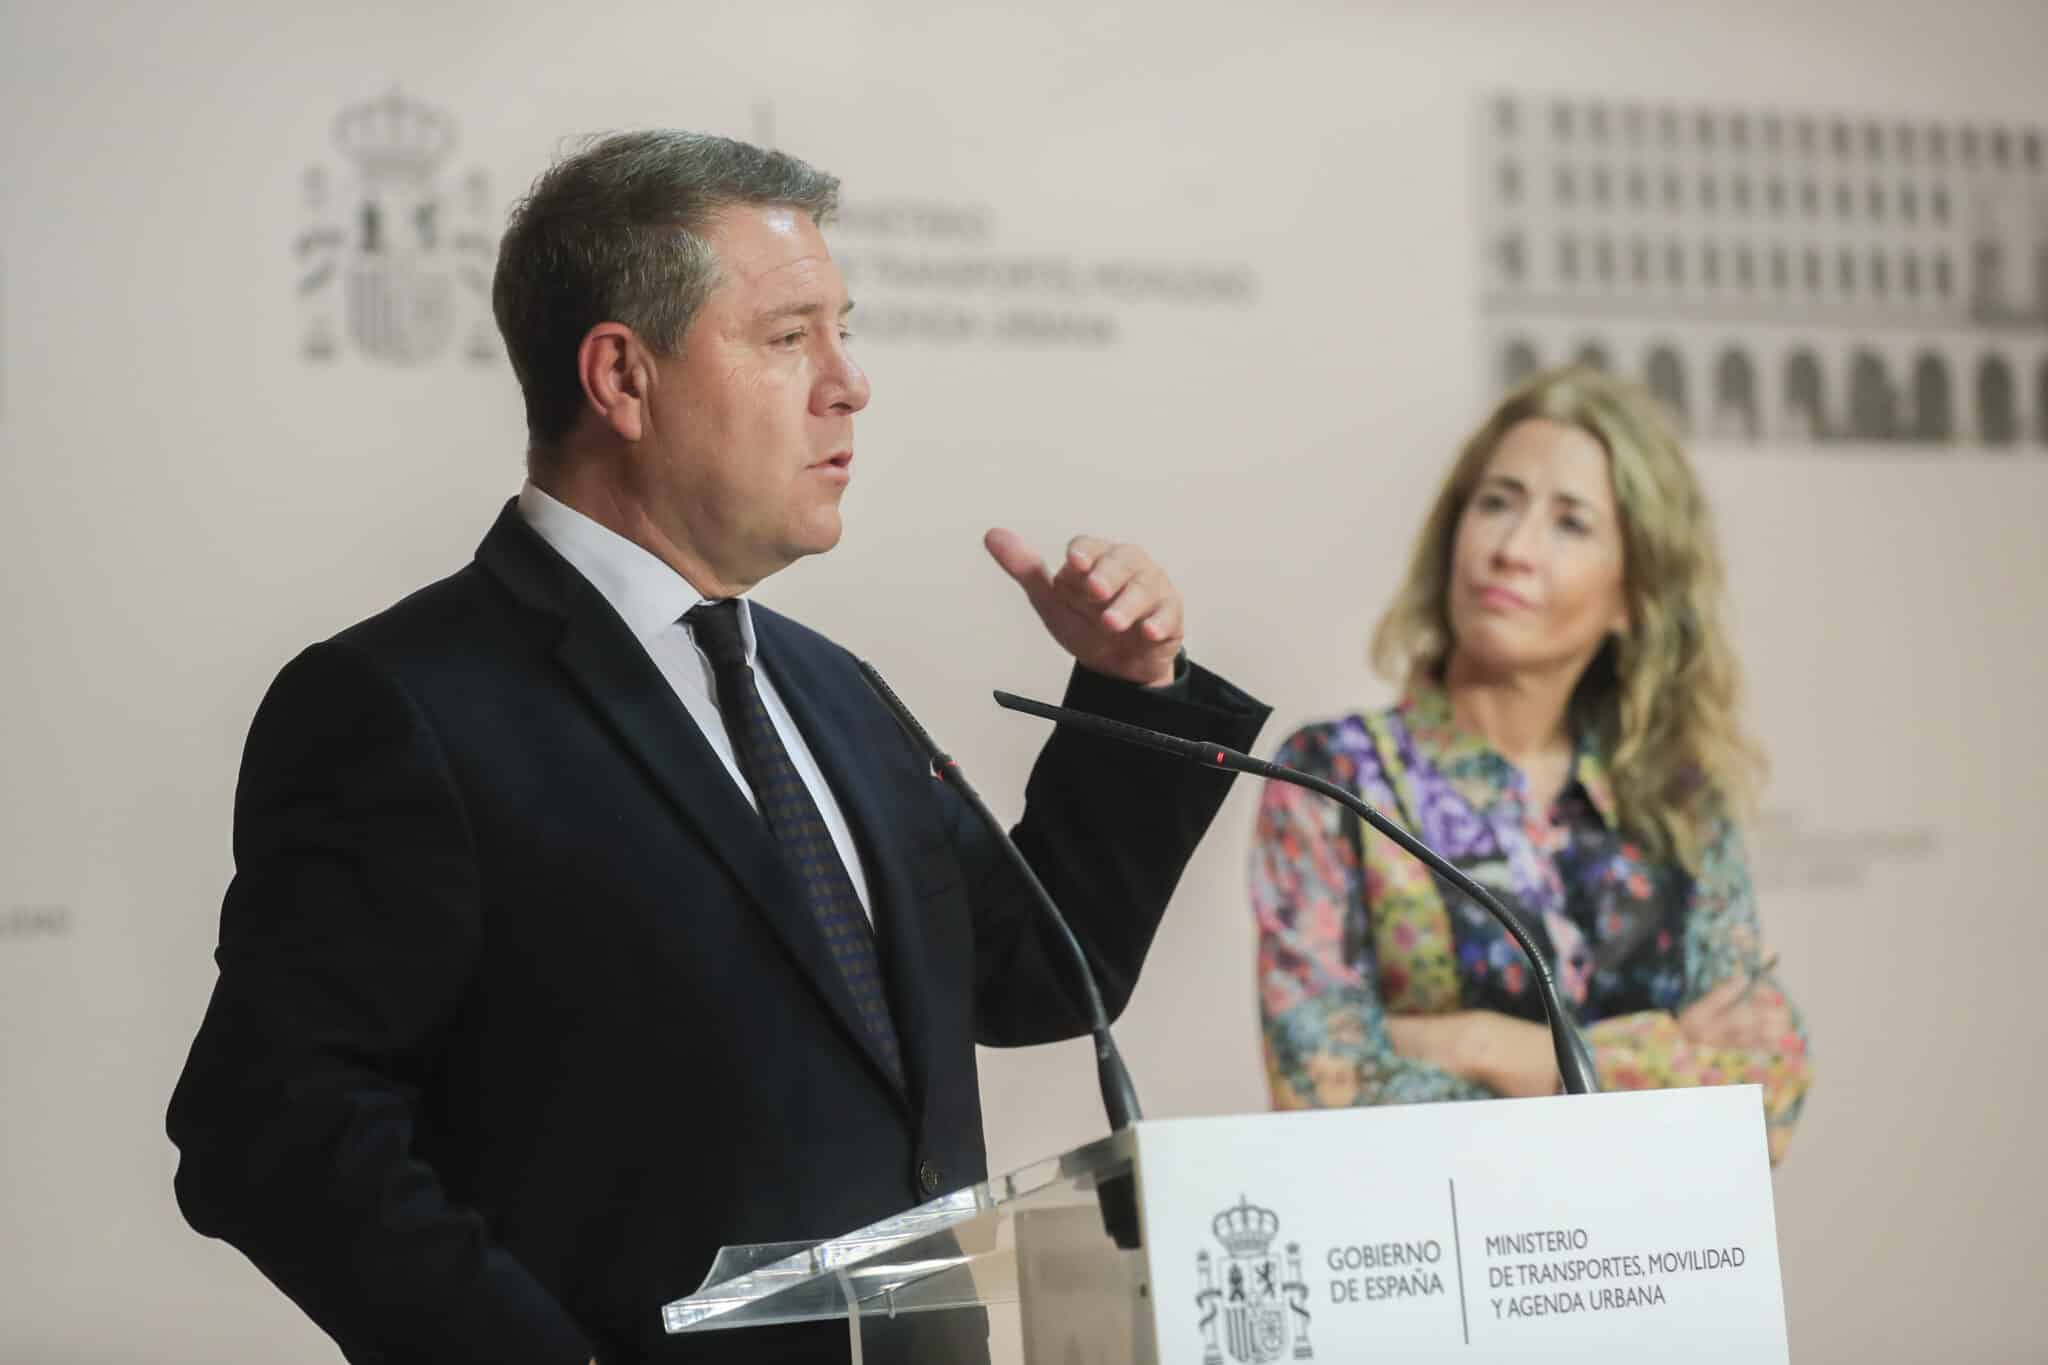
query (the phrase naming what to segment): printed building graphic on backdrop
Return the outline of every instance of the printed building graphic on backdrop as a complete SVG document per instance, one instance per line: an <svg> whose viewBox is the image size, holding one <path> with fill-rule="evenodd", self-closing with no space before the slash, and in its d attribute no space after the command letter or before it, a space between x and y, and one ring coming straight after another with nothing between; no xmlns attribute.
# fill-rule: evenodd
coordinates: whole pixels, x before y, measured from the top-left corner
<svg viewBox="0 0 2048 1365"><path fill-rule="evenodd" d="M295 245L301 313L300 354L310 362L332 362L345 347L374 362L413 367L440 358L454 347L468 363L488 364L499 354L488 297L497 241L488 181L481 170L469 170L452 193L442 174L457 141L452 117L395 91L342 110L333 123L334 145L346 164L339 174L323 163L310 166L303 177L305 226Z"/></svg>
<svg viewBox="0 0 2048 1365"><path fill-rule="evenodd" d="M1536 368L1581 358L1647 383L1694 436L1749 442L1958 444L2048 454L2048 136L2037 128L1501 95L1481 110L1483 301L1489 382L1509 383Z"/></svg>

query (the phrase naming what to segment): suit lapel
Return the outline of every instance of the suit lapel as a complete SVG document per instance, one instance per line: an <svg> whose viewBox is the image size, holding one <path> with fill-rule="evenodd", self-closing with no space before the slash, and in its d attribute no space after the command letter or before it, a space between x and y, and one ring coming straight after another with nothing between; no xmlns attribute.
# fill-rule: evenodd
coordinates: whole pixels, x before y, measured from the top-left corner
<svg viewBox="0 0 2048 1365"><path fill-rule="evenodd" d="M718 758L666 680L601 594L524 523L510 503L479 549L477 559L528 606L559 618L563 625L554 656L594 710L675 809L692 826L767 920L801 971L889 1088L896 1090L874 1049L846 982L763 821L735 787Z"/></svg>
<svg viewBox="0 0 2048 1365"><path fill-rule="evenodd" d="M914 1110L923 1111L931 1064L927 965L916 910L919 903L906 853L910 840L890 823L910 820L921 806L902 792L904 783L936 780L917 766L914 754L885 713L878 743L874 725L879 710L858 675L784 619L756 604L752 610L760 659L805 738L852 829L866 869L878 943Z"/></svg>

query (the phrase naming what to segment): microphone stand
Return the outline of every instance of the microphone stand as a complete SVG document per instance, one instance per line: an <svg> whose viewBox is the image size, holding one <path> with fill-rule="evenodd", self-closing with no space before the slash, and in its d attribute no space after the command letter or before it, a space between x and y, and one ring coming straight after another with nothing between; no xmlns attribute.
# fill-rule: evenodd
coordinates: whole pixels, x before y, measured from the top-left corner
<svg viewBox="0 0 2048 1365"><path fill-rule="evenodd" d="M1122 1131L1143 1117L1132 1079L1116 1044L1092 968L1070 925L1004 826L969 783L956 761L942 750L872 665L863 660L854 660L863 678L943 781L955 790L992 832L998 844L1066 945L1081 983L1088 1012L1103 1105L1113 1132ZM1134 1180L1129 1172L1100 1181L1097 1192L1105 1227L1117 1247L1130 1250L1141 1245Z"/></svg>

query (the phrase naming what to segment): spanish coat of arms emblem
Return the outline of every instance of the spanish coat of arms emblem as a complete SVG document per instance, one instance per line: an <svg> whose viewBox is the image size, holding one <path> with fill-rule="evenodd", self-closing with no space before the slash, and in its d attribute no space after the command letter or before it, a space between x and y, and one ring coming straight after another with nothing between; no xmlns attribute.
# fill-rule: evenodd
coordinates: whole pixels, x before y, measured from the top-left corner
<svg viewBox="0 0 2048 1365"><path fill-rule="evenodd" d="M437 359L459 335L464 359L487 364L498 355L488 298L495 251L488 181L481 170L469 171L452 194L442 179L457 136L452 116L396 91L346 108L334 119L333 139L351 170L339 178L322 165L309 168L302 183L307 224L295 244L301 312L301 353L311 361L335 359L344 336L363 357L389 365L414 366Z"/></svg>
<svg viewBox="0 0 2048 1365"><path fill-rule="evenodd" d="M1279 1231L1279 1216L1242 1198L1236 1205L1222 1211L1212 1221L1212 1230L1224 1254L1215 1258L1206 1248L1197 1254L1199 1290L1196 1299L1204 1341L1203 1365L1266 1365L1288 1354L1295 1360L1314 1359L1309 1334L1308 1287L1302 1275L1299 1244L1287 1243L1283 1254L1272 1246Z"/></svg>

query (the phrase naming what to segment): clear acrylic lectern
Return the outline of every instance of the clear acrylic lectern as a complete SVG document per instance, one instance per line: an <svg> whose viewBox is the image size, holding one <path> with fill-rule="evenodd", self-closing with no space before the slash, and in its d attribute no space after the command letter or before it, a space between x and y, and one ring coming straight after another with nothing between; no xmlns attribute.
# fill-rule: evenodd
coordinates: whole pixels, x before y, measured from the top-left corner
<svg viewBox="0 0 2048 1365"><path fill-rule="evenodd" d="M1022 1332L1023 1360L1041 1359L1056 1336L1063 1361L1081 1344L1086 1358L1145 1364L1153 1359L1142 1253L1119 1247L1105 1225L1102 1194L1107 1187L1111 1205L1131 1197L1134 1151L1133 1134L1128 1130L953 1193L830 1241L764 1244L723 1249L697 1292L663 1306L664 1327L671 1334L734 1330L773 1324L841 1320L849 1323L849 1359L860 1361L860 1320L933 1310L1020 1304L1018 1315L994 1315L992 1333Z"/></svg>

